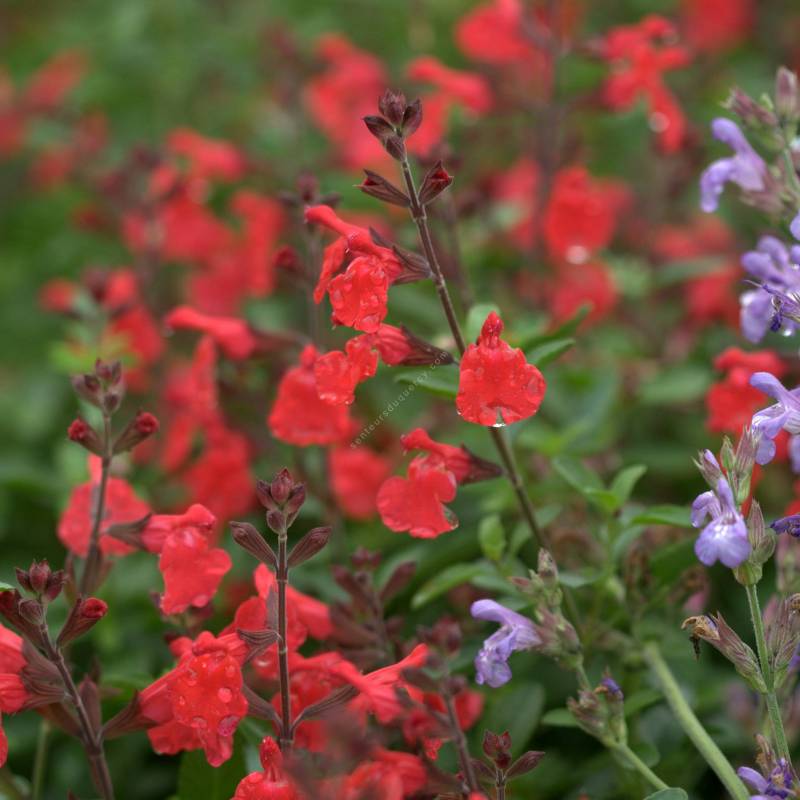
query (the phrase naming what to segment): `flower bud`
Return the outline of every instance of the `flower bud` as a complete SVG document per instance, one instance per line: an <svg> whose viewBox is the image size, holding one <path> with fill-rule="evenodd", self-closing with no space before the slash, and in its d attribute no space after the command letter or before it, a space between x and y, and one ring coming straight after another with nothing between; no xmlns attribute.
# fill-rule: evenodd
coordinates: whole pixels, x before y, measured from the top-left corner
<svg viewBox="0 0 800 800"><path fill-rule="evenodd" d="M293 547L288 557L288 566L292 567L300 565L314 556L326 546L330 538L331 532L331 527L325 526L312 529Z"/></svg>
<svg viewBox="0 0 800 800"><path fill-rule="evenodd" d="M364 180L358 187L364 193L384 202L402 207L408 207L410 203L410 199L404 192L382 176L369 170L365 170L366 176Z"/></svg>
<svg viewBox="0 0 800 800"><path fill-rule="evenodd" d="M423 180L419 192L419 200L422 205L429 205L440 194L452 184L454 178L444 169L441 159L428 171Z"/></svg>
<svg viewBox="0 0 800 800"><path fill-rule="evenodd" d="M46 602L50 602L58 597L66 581L66 576L63 570L53 572L46 559L40 562L33 561L28 571L17 568L16 573L17 579L21 587Z"/></svg>
<svg viewBox="0 0 800 800"><path fill-rule="evenodd" d="M74 604L57 638L57 645L62 646L87 633L101 619L107 614L108 606L104 601L93 597L83 598L79 597Z"/></svg>
<svg viewBox="0 0 800 800"><path fill-rule="evenodd" d="M273 500L278 506L282 506L288 499L294 483L288 469L284 468L274 477L270 485L270 493Z"/></svg>
<svg viewBox="0 0 800 800"><path fill-rule="evenodd" d="M796 74L782 65L777 71L775 87L775 109L782 124L795 125L800 115L800 96L798 92L798 82Z"/></svg>
<svg viewBox="0 0 800 800"><path fill-rule="evenodd" d="M526 774L536 768L543 757L545 753L541 751L527 751L515 761L506 773L506 778L510 780L519 776Z"/></svg>
<svg viewBox="0 0 800 800"><path fill-rule="evenodd" d="M766 528L763 516L758 501L752 500L747 519L748 538L751 545L750 561L757 564L762 565L768 561L774 553L776 542L775 534L770 530Z"/></svg>
<svg viewBox="0 0 800 800"><path fill-rule="evenodd" d="M101 398L102 394L102 385L99 379L94 375L88 374L78 376L74 376L71 380L75 392L82 398L93 405L100 407L102 402Z"/></svg>
<svg viewBox="0 0 800 800"><path fill-rule="evenodd" d="M511 765L511 751L512 743L510 733L506 731L499 735L487 730L485 730L482 745L483 752L490 760L494 762L498 769L505 770Z"/></svg>
<svg viewBox="0 0 800 800"><path fill-rule="evenodd" d="M129 451L142 442L154 434L159 428L159 423L156 417L152 413L139 411L118 437L113 446L113 453L116 454Z"/></svg>
<svg viewBox="0 0 800 800"><path fill-rule="evenodd" d="M103 451L103 445L101 439L91 425L80 418L76 418L70 425L68 429L68 438L72 441L79 444L90 452L96 455L102 455Z"/></svg>
<svg viewBox="0 0 800 800"><path fill-rule="evenodd" d="M378 102L378 107L380 114L388 120L393 126L400 126L403 121L403 117L407 104L405 96L402 92L387 89L380 98Z"/></svg>
<svg viewBox="0 0 800 800"><path fill-rule="evenodd" d="M724 105L740 119L745 126L752 128L767 128L771 129L777 126L778 120L773 111L758 103L738 87L733 87L729 97Z"/></svg>
<svg viewBox="0 0 800 800"><path fill-rule="evenodd" d="M234 541L243 549L260 561L272 567L273 569L277 567L277 556L265 539L254 526L248 523L233 521L229 523Z"/></svg>
<svg viewBox="0 0 800 800"><path fill-rule="evenodd" d="M720 479L724 476L716 458L709 449L700 452L698 459L694 462L705 480L712 489L716 489Z"/></svg>

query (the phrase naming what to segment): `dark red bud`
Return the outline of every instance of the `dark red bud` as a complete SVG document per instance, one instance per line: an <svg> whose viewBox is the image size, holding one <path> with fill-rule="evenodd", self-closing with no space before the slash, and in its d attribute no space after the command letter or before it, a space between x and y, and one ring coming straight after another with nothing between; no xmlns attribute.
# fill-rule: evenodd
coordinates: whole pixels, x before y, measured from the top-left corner
<svg viewBox="0 0 800 800"><path fill-rule="evenodd" d="M159 423L156 417L152 413L140 411L119 435L113 446L113 453L116 454L129 451L142 442L154 434L159 428Z"/></svg>
<svg viewBox="0 0 800 800"><path fill-rule="evenodd" d="M382 142L387 153L393 158L398 161L402 161L405 157L406 154L404 142L402 137L398 135L391 135Z"/></svg>
<svg viewBox="0 0 800 800"><path fill-rule="evenodd" d="M303 563L311 558L323 549L327 544L330 538L331 532L331 528L327 526L312 529L293 547L288 557L288 566L293 567Z"/></svg>
<svg viewBox="0 0 800 800"><path fill-rule="evenodd" d="M364 193L384 202L402 207L407 207L411 204L408 196L401 190L385 178L369 170L365 170L366 176L363 182L358 186Z"/></svg>
<svg viewBox="0 0 800 800"><path fill-rule="evenodd" d="M101 619L106 615L109 606L103 601L95 597L83 598L79 597L74 604L57 638L57 645L62 646L85 634Z"/></svg>
<svg viewBox="0 0 800 800"><path fill-rule="evenodd" d="M528 751L514 762L506 774L507 779L511 779L527 773L536 768L543 757L545 753L541 751Z"/></svg>
<svg viewBox="0 0 800 800"><path fill-rule="evenodd" d="M377 116L365 116L363 119L364 123L372 135L376 137L384 145L387 138L395 134L394 128L384 118Z"/></svg>
<svg viewBox="0 0 800 800"><path fill-rule="evenodd" d="M252 555L261 562L269 565L274 569L277 565L277 556L264 538L253 525L245 522L238 522L232 521L230 524L232 535L236 543L243 549Z"/></svg>
<svg viewBox="0 0 800 800"><path fill-rule="evenodd" d="M270 493L272 498L279 506L284 504L288 499L294 483L288 469L284 468L273 479L270 485Z"/></svg>
<svg viewBox="0 0 800 800"><path fill-rule="evenodd" d="M76 418L70 425L68 429L68 436L70 440L80 445L90 452L96 455L101 455L103 447L100 438L94 429L86 422L80 418Z"/></svg>
<svg viewBox="0 0 800 800"><path fill-rule="evenodd" d="M452 184L453 178L444 168L440 160L428 171L424 178L419 193L420 202L424 205L431 203L439 194Z"/></svg>
<svg viewBox="0 0 800 800"><path fill-rule="evenodd" d="M382 116L386 118L393 126L401 126L404 114L407 104L405 96L401 91L386 90L383 95L379 98L378 104L378 108Z"/></svg>
<svg viewBox="0 0 800 800"><path fill-rule="evenodd" d="M71 380L74 390L80 397L96 406L100 406L101 402L102 386L100 381L95 375L87 374L86 375L74 376Z"/></svg>
<svg viewBox="0 0 800 800"><path fill-rule="evenodd" d="M402 123L402 129L404 137L407 138L414 134L422 123L423 117L422 105L420 100L416 99L405 108Z"/></svg>

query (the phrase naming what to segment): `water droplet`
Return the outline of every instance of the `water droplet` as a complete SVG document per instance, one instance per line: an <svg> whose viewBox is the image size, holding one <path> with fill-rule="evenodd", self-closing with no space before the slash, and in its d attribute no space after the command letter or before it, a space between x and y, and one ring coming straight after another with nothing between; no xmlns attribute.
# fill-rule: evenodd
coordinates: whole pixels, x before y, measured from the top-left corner
<svg viewBox="0 0 800 800"><path fill-rule="evenodd" d="M217 692L217 696L221 702L226 703L230 702L232 698L233 694L232 690L227 687L220 687Z"/></svg>
<svg viewBox="0 0 800 800"><path fill-rule="evenodd" d="M575 264L581 264L586 262L589 256L589 252L587 248L581 245L573 245L568 247L566 253L566 257L569 262Z"/></svg>
<svg viewBox="0 0 800 800"><path fill-rule="evenodd" d="M654 112L650 114L648 121L650 129L656 133L661 133L667 130L670 124L668 117L664 114L660 112Z"/></svg>
<svg viewBox="0 0 800 800"><path fill-rule="evenodd" d="M233 715L229 715L220 720L217 727L217 733L221 736L228 736L233 734L238 724L240 717Z"/></svg>
<svg viewBox="0 0 800 800"><path fill-rule="evenodd" d="M229 677L233 677L237 674L237 670L235 666L231 665L230 665L225 668L225 675Z"/></svg>
<svg viewBox="0 0 800 800"><path fill-rule="evenodd" d="M187 670L185 677L185 681L188 685L193 686L197 684L198 678L197 673L193 670L189 669L191 670Z"/></svg>
<svg viewBox="0 0 800 800"><path fill-rule="evenodd" d="M206 719L200 716L196 716L192 718L191 725L192 727L197 728L203 729L207 727L207 723Z"/></svg>

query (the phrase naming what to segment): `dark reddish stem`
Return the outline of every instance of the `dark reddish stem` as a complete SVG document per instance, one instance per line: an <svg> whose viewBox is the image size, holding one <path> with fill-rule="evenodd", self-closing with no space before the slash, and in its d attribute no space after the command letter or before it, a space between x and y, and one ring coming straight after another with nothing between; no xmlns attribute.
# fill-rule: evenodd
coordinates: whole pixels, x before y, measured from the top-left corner
<svg viewBox="0 0 800 800"><path fill-rule="evenodd" d="M450 692L444 692L444 700L453 739L456 747L463 776L471 792L480 792L480 786L477 780L468 749L466 738L459 722L453 698Z"/></svg>
<svg viewBox="0 0 800 800"><path fill-rule="evenodd" d="M81 739L88 757L97 788L104 800L114 800L114 790L104 751L101 733L95 729L82 698L64 658L62 651L51 639L47 626L44 622L38 627L46 656L56 667L60 675L66 692L75 710L81 731Z"/></svg>
<svg viewBox="0 0 800 800"><path fill-rule="evenodd" d="M276 573L278 592L278 627L279 639L277 644L278 648L279 676L281 704L281 729L279 739L279 744L282 751L291 749L293 740L288 656L287 633L287 617L286 590L288 582L287 533L285 527L279 532L278 543L278 561Z"/></svg>
<svg viewBox="0 0 800 800"><path fill-rule="evenodd" d="M103 418L104 438L100 480L97 490L97 495L87 557L82 576L79 590L82 595L89 595L96 587L102 559L99 543L102 524L105 513L106 492L112 457L111 424L110 416L105 412Z"/></svg>

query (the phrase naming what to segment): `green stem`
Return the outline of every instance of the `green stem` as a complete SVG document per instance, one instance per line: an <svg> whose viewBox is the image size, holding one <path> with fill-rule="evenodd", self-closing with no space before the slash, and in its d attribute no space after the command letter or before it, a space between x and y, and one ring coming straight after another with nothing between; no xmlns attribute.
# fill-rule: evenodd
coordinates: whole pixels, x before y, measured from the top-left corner
<svg viewBox="0 0 800 800"><path fill-rule="evenodd" d="M784 146L782 149L782 155L791 187L795 194L795 200L800 200L800 180L798 177L794 163L789 137L784 129L782 135Z"/></svg>
<svg viewBox="0 0 800 800"><path fill-rule="evenodd" d="M3 766L0 770L0 790L7 795L10 800L25 800L25 796L23 792L19 787L13 774L7 766Z"/></svg>
<svg viewBox="0 0 800 800"><path fill-rule="evenodd" d="M655 676L666 699L677 720L689 738L725 787L734 800L749 800L750 794L736 774L733 768L717 745L711 738L690 707L662 654L656 642L649 642L642 647L644 657Z"/></svg>
<svg viewBox="0 0 800 800"><path fill-rule="evenodd" d="M49 739L50 725L46 719L42 719L40 723L32 775L30 800L38 800L42 797L44 786Z"/></svg>
<svg viewBox="0 0 800 800"><path fill-rule="evenodd" d="M765 696L767 706L775 744L778 755L791 764L791 759L781 713L776 696L773 673L768 650L760 605L756 585L747 585L746 590L751 618L755 635L758 655L762 674L767 690Z"/></svg>
<svg viewBox="0 0 800 800"><path fill-rule="evenodd" d="M612 751L617 753L621 758L629 763L651 786L657 790L669 789L670 787L654 773L628 745L623 743L619 743L611 746Z"/></svg>

